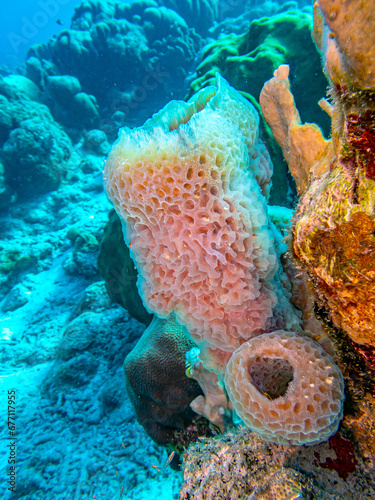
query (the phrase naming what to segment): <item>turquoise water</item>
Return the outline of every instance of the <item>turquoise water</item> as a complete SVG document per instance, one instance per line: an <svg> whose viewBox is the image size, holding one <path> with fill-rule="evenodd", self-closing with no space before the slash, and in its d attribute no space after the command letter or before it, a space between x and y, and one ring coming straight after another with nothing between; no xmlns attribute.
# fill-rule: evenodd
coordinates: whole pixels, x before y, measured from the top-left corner
<svg viewBox="0 0 375 500"><path fill-rule="evenodd" d="M146 311L136 288L136 271L122 237L121 224L112 212L103 187L104 162L121 127L138 127L171 100L191 97L202 84L212 83L214 69L221 71L230 84L258 103L260 89L279 64L290 63L290 77L302 119L317 122L328 136L331 122L316 103L325 94L327 82L320 68L320 57L311 39L312 9L310 2L215 0L162 0L126 1L24 0L18 3L3 2L0 8L0 341L1 469L0 498L38 500L120 499L127 500L157 499L276 498L287 500L302 498L372 498L373 479L360 479L364 466L354 475L356 458L348 444L349 465L331 466L345 442L311 448L269 447L242 428L220 438L216 434L217 428L204 419L198 420L189 403L203 392L198 384L185 376L184 358L148 356L142 369L149 377L126 387L122 365L152 319L151 311ZM283 206L280 226L284 235L299 197L279 150L261 123L261 135L270 152L275 171L269 204ZM201 477L212 483L211 497L201 493L192 469L199 460L203 465ZM220 485L232 481L233 495L220 496ZM190 441L196 443L192 453L186 456L183 482L183 453Z"/></svg>

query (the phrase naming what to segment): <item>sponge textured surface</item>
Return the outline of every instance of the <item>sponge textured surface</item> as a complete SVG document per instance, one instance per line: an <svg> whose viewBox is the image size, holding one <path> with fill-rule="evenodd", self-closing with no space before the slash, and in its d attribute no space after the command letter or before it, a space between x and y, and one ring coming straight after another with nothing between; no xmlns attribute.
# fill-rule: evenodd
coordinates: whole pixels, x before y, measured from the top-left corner
<svg viewBox="0 0 375 500"><path fill-rule="evenodd" d="M272 171L272 165L266 149L258 137L258 115L256 109L218 75L216 85L203 89L188 102L173 101L138 129L123 129L108 158L105 170L105 185L109 197L123 221L125 239L139 272L138 287L146 308L163 318L174 312L179 323L185 326L198 344L206 343L212 348L232 352L244 341L266 330L281 328L292 329L299 321L288 304L276 275L279 266L266 206Z"/></svg>
<svg viewBox="0 0 375 500"><path fill-rule="evenodd" d="M331 358L317 343L306 337L299 336L290 332L276 331L272 333L262 335L247 342L234 352L226 368L225 385L237 413L246 424L266 440L281 444L291 445L314 444L324 441L336 432L343 413L344 387L343 378L340 371Z"/></svg>

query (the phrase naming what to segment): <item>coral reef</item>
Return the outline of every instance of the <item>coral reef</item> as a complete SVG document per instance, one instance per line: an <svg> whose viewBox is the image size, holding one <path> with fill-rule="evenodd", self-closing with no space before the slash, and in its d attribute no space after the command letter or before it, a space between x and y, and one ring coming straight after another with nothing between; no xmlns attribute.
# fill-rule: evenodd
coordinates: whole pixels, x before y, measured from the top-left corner
<svg viewBox="0 0 375 500"><path fill-rule="evenodd" d="M295 178L302 196L295 215L293 230L293 251L298 260L305 266L314 285L315 295L320 307L328 312L328 316L337 328L344 329L356 343L373 346L375 330L375 278L374 257L375 247L374 232L375 228L374 213L374 160L373 145L375 141L374 121L375 113L373 90L367 88L371 71L364 74L358 65L357 77L354 72L355 61L346 61L343 54L341 71L335 69L328 62L326 67L333 84L330 94L332 105L323 100L322 105L332 117L332 140L326 141L316 125L301 125L289 86L287 69L280 67L272 79L265 84L260 100L264 115L275 133L275 137L282 146L291 171ZM317 8L315 14L315 38L326 59L332 57L332 43L346 54L351 46L361 40L372 14L366 13L357 28L357 35L353 34L341 48L342 40L329 33L323 25L322 15ZM333 10L326 13L326 2L322 11L329 24L335 20L335 1L331 6ZM362 44L362 50L366 51L368 40ZM343 18L341 13L336 21L342 23ZM335 21L332 26L338 29ZM361 74L364 81L358 80ZM354 53L359 50L356 46Z"/></svg>
<svg viewBox="0 0 375 500"><path fill-rule="evenodd" d="M237 34L231 32L208 44L204 49L202 62L198 65L195 78L190 87L190 95L214 81L216 71L220 72L229 83L251 100L258 99L263 83L280 64L290 63L292 70L292 79L296 97L303 119L316 120L328 133L329 127L329 120L316 103L326 90L327 81L322 73L316 74L314 69L319 63L319 56L310 34L312 26L311 14L295 10L289 10L285 12L253 20L248 27ZM293 183L287 174L286 165L267 125L261 119L261 137L265 142L274 163L274 183L271 193L271 204L290 204L294 188ZM307 99L304 82L313 79L314 83ZM289 200L284 194L289 191ZM261 5L260 9L267 8Z"/></svg>
<svg viewBox="0 0 375 500"><path fill-rule="evenodd" d="M35 45L29 50L26 62L26 75L42 89L45 101L51 108L55 118L71 127L81 130L85 127L95 125L111 133L130 120L138 122L147 116L149 107L153 105L155 110L166 102L172 89L175 95L183 96L182 86L185 78L192 66L197 52L201 47L202 39L195 29L199 26L203 35L215 16L215 3L211 0L200 2L178 2L171 0L165 3L152 0L138 1L128 4L115 0L102 1L88 0L76 6L70 29L66 29L46 43Z"/></svg>
<svg viewBox="0 0 375 500"><path fill-rule="evenodd" d="M54 116L58 117L59 121L68 126L72 127L77 126L77 122L82 127L89 127L99 121L98 105L95 97L81 91L81 85L78 79L72 76L66 75L61 75L57 76L47 76L46 87L51 97L47 102Z"/></svg>
<svg viewBox="0 0 375 500"><path fill-rule="evenodd" d="M176 12L186 21L188 25L195 28L197 32L203 35L207 34L208 28L210 28L217 16L217 2L214 0L202 0L198 2L191 0L187 0L183 3L176 0L158 0L159 5L163 5L170 9L172 9Z"/></svg>
<svg viewBox="0 0 375 500"><path fill-rule="evenodd" d="M214 371L225 383L235 409L248 424L251 419L237 395L241 390L241 379L228 361L237 348L246 351L254 337L276 330L272 337L292 344L306 362L311 361L312 351L328 369L333 379L325 375L322 365L309 378L317 376L327 384L334 382L328 399L322 411L314 408L316 420L303 411L294 413L290 429L285 426L284 417L269 425L283 429L280 433L270 434L266 414L258 414L250 426L262 433L262 428L267 439L279 441L283 438L295 444L316 442L327 438L335 432L342 415L343 386L338 369L318 344L311 340L297 339L302 330L302 315L291 303L291 288L279 259L285 248L281 236L267 214L266 201L269 194L272 165L263 144L258 137L259 118L253 106L217 74L216 84L203 89L188 102L176 101L170 103L139 128L122 130L107 160L104 173L107 194L122 219L125 240L139 272L137 284L145 306L161 318L167 318L172 314L199 346L204 368ZM294 376L299 390L299 371L295 360L287 381L279 366L272 366L275 379L286 386ZM213 424L217 418L217 410L206 395L193 405L207 415L214 409ZM282 367L290 362L285 349L282 353ZM301 383L302 390L308 397L310 379L307 384ZM299 342L307 346L306 352L300 349ZM296 333L279 332L280 327ZM267 341L262 349L267 357ZM293 391L290 387L287 394L293 398ZM299 404L288 400L290 406Z"/></svg>
<svg viewBox="0 0 375 500"><path fill-rule="evenodd" d="M2 156L4 164L6 183L21 196L28 197L38 194L56 190L61 182L65 167L71 153L71 143L64 131L52 121L46 123L38 119L32 118L21 122L19 127L11 131L9 137L2 147Z"/></svg>
<svg viewBox="0 0 375 500"><path fill-rule="evenodd" d="M4 77L0 82L0 152L2 163L2 191L0 195L0 207L7 208L12 200L12 194L25 198L57 189L73 160L73 146L65 131L56 123L47 107L30 99L27 93L13 85L10 81L10 77ZM24 78L29 84L34 85L30 80Z"/></svg>
<svg viewBox="0 0 375 500"><path fill-rule="evenodd" d="M216 72L219 71L228 82L237 89L253 96L258 99L263 83L274 70L282 64L289 63L292 69L293 85L298 106L301 100L302 118L316 121L323 124L328 129L328 121L316 103L325 92L327 81L321 73L316 76L314 68L319 65L319 54L311 39L312 19L310 14L293 10L252 21L249 27L245 32L238 35L230 34L223 36L204 47L203 59L196 71L197 75L190 88L190 96L204 86L214 82ZM304 98L305 90L305 82L314 77L314 84L311 88L311 93L308 100Z"/></svg>
<svg viewBox="0 0 375 500"><path fill-rule="evenodd" d="M135 347L127 356L124 363L124 371L128 394L136 413L137 419L154 441L162 445L172 444L179 452L188 441L187 433L192 433L196 417L189 404L203 392L197 382L185 375L185 353L195 345L171 316L167 321L155 317L145 331Z"/></svg>

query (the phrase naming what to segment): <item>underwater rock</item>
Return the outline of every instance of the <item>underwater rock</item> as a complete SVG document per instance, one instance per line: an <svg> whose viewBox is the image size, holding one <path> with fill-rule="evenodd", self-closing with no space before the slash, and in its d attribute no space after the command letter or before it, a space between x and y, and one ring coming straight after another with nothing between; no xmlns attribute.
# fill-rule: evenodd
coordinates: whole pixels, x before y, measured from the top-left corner
<svg viewBox="0 0 375 500"><path fill-rule="evenodd" d="M77 306L78 313L82 313L88 311L99 312L109 308L110 306L110 301L106 291L104 282L95 282L87 287L84 292Z"/></svg>
<svg viewBox="0 0 375 500"><path fill-rule="evenodd" d="M102 414L106 415L116 409L121 407L124 402L126 398L126 394L124 390L123 379L117 376L116 378L108 380L103 386L99 394L99 400L102 406Z"/></svg>
<svg viewBox="0 0 375 500"><path fill-rule="evenodd" d="M130 315L139 321L147 325L151 322L152 316L145 308L140 296L136 285L138 273L129 254L129 250L124 241L120 218L114 210L110 210L108 222L104 230L98 258L98 265L99 271L105 282L107 292L112 301L118 303L128 311Z"/></svg>
<svg viewBox="0 0 375 500"><path fill-rule="evenodd" d="M39 101L40 97L40 90L36 84L30 79L24 76L16 74L11 74L6 76L5 76L0 79L0 94L4 95L12 99L28 99L34 101Z"/></svg>
<svg viewBox="0 0 375 500"><path fill-rule="evenodd" d="M211 438L204 438L196 443L192 443L184 455L184 480L180 495L180 500L215 500L220 498L242 500L289 500L296 499L333 500L355 498L373 498L375 490L372 471L367 462L357 451L350 440L338 433L329 442L311 447L289 447L265 442L247 429L241 426L229 433Z"/></svg>
<svg viewBox="0 0 375 500"><path fill-rule="evenodd" d="M103 327L101 324L101 317L93 312L87 311L76 318L68 325L63 334L63 337L57 348L57 356L58 358L66 361L75 356L81 352L86 350L94 340L95 335L99 335L103 331Z"/></svg>
<svg viewBox="0 0 375 500"><path fill-rule="evenodd" d="M99 362L89 351L72 358L67 361L60 364L51 378L48 382L48 385L52 384L58 386L60 391L63 386L77 388L89 384L89 383L97 371L99 366Z"/></svg>
<svg viewBox="0 0 375 500"><path fill-rule="evenodd" d="M99 243L95 234L91 233L84 229L74 226L72 226L67 233L67 237L73 246L73 252L67 257L63 263L63 268L68 274L75 275L81 275L91 278L98 275L97 259L99 247Z"/></svg>
<svg viewBox="0 0 375 500"><path fill-rule="evenodd" d="M85 127L92 125L99 119L99 108L95 96L82 92L78 92L73 98L71 106L72 108L72 116L70 119L70 124L71 126L77 123L77 120Z"/></svg>
<svg viewBox="0 0 375 500"><path fill-rule="evenodd" d="M217 2L214 0L201 0L197 2L193 0L187 0L184 2L180 2L177 0L158 0L159 5L164 5L169 8L174 10L181 16L182 16L190 27L194 27L199 34L206 35L209 27L211 27L217 15Z"/></svg>
<svg viewBox="0 0 375 500"><path fill-rule="evenodd" d="M0 161L0 211L6 210L10 205L12 201L13 195L13 191L7 183L6 183L4 174L5 172L4 166Z"/></svg>
<svg viewBox="0 0 375 500"><path fill-rule="evenodd" d="M48 484L46 480L43 476L41 471L39 471L33 466L25 464L17 473L17 481L20 480L20 486L16 488L15 493L12 493L12 497L16 500L34 496L38 492L43 492L43 494L47 494L48 488Z"/></svg>
<svg viewBox="0 0 375 500"><path fill-rule="evenodd" d="M12 289L7 295L1 307L4 312L13 311L21 307L27 303L29 299L29 293L28 289L21 284L16 284Z"/></svg>
<svg viewBox="0 0 375 500"><path fill-rule="evenodd" d="M2 241L0 244L0 297L3 298L3 296L9 292L10 288L18 283L18 279L20 274L27 269L35 269L38 261L37 257L30 248L26 248L18 242L10 241Z"/></svg>
<svg viewBox="0 0 375 500"><path fill-rule="evenodd" d="M272 471L270 477L265 479L265 481L253 491L248 500L290 500L303 498L302 491L305 490L299 480L299 473L289 469L281 468L278 470Z"/></svg>
<svg viewBox="0 0 375 500"><path fill-rule="evenodd" d="M51 94L51 95L57 102L63 106L69 106L73 98L77 93L81 92L81 85L78 79L70 75L61 75L57 76L47 76L47 88Z"/></svg>
<svg viewBox="0 0 375 500"><path fill-rule="evenodd" d="M95 97L86 93L81 91L81 85L78 79L73 76L67 75L61 75L57 76L47 76L47 89L50 97L45 100L56 120L69 127L82 128L91 126L98 120L99 116L98 112L99 108Z"/></svg>
<svg viewBox="0 0 375 500"><path fill-rule="evenodd" d="M85 253L89 253L94 252L98 249L99 244L94 234L88 233L76 226L72 226L67 233L67 237L71 242L74 246L76 251L80 251Z"/></svg>
<svg viewBox="0 0 375 500"><path fill-rule="evenodd" d="M101 156L108 154L110 147L105 132L96 129L92 129L85 134L84 143L84 148L88 151Z"/></svg>
<svg viewBox="0 0 375 500"><path fill-rule="evenodd" d="M82 252L78 250L74 250L66 259L63 263L63 268L65 272L69 275L81 275L87 278L91 278L97 277L99 272L97 265L97 252Z"/></svg>
<svg viewBox="0 0 375 500"><path fill-rule="evenodd" d="M11 114L10 106L9 101L4 95L0 95L0 143L2 144L6 141L13 126L13 120Z"/></svg>
<svg viewBox="0 0 375 500"><path fill-rule="evenodd" d="M47 106L31 100L27 99L24 94L19 95L12 92L8 92L6 87L0 85L0 145L3 145L4 143L9 137L10 132L14 129L19 128L22 122L28 119L35 119L49 123L58 126L54 121L52 116Z"/></svg>

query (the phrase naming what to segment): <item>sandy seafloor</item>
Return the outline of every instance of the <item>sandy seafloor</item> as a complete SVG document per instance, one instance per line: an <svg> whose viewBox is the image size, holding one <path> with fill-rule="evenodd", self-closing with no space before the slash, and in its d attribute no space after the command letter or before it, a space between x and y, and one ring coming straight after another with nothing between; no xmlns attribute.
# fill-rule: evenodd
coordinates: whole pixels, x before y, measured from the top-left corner
<svg viewBox="0 0 375 500"><path fill-rule="evenodd" d="M133 409L127 397L122 372L123 360L145 328L118 305L111 304L100 277L94 270L98 251L83 256L88 262L85 276L65 271L62 264L72 258L72 244L66 236L68 229L73 226L98 234L102 232L110 207L103 192L100 179L104 158L92 157L98 172L94 175L81 174L78 167L73 181L66 182L55 192L13 206L8 214L0 218L0 228L4 241L28 254L39 256L33 270L25 270L19 277L21 285L20 294L29 301L15 310L0 313L1 439L4 448L0 454L2 475L0 498L36 500L41 499L65 499L74 500L90 498L118 499L123 486L122 499L177 499L183 475L168 468L163 475L151 466L162 466L167 458L167 452L152 441L136 421ZM58 347L66 327L78 317L78 336L85 335L85 326L96 335L89 357L95 368L87 376L85 360L79 359L72 369L73 376L60 376L55 365ZM6 473L8 454L4 452L9 441L7 425L7 389L16 389L16 439L17 493L11 494L4 479ZM55 384L53 389L46 391L47 381Z"/></svg>

